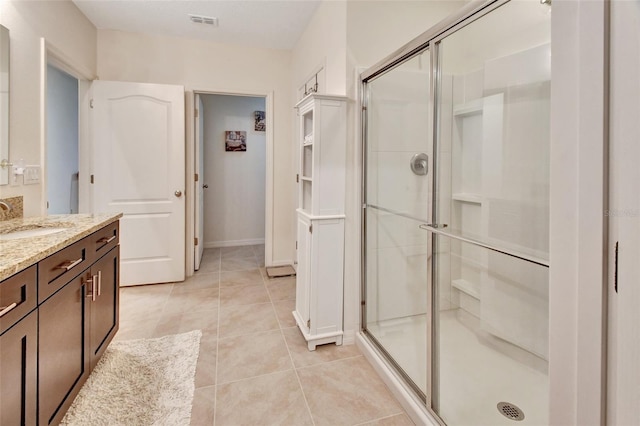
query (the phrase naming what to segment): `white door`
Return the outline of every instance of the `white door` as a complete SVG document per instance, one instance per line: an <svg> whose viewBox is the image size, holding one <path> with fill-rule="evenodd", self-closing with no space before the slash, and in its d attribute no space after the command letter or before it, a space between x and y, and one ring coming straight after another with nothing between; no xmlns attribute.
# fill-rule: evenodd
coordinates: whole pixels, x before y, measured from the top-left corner
<svg viewBox="0 0 640 426"><path fill-rule="evenodd" d="M123 82L95 81L92 85L92 108L90 112L92 151L91 173L94 177L93 190L93 212L122 212L121 227L121 285L133 285L182 281L185 273L185 155L184 118L184 90L182 86L174 86Z"/></svg>
<svg viewBox="0 0 640 426"><path fill-rule="evenodd" d="M195 262L194 269L199 271L204 249L204 225L203 221L204 215L204 190L205 186L204 171L204 142L203 137L204 133L203 108L202 101L199 94L195 94L195 112L195 167L198 178L195 182L194 192L195 196L195 230L194 234L197 239L194 256Z"/></svg>
<svg viewBox="0 0 640 426"><path fill-rule="evenodd" d="M611 5L610 40L610 109L609 160L610 168L609 209L607 213L610 227L609 232L608 327L608 354L607 425L640 425L640 411L637 406L640 399L640 337L638 333L640 289L640 193L638 189L640 153L640 80L640 10L638 2L613 1Z"/></svg>

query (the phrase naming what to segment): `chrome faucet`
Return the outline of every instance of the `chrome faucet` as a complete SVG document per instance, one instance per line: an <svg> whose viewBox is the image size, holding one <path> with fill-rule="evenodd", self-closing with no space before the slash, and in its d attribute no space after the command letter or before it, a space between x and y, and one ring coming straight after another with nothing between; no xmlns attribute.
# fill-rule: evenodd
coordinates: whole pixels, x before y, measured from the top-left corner
<svg viewBox="0 0 640 426"><path fill-rule="evenodd" d="M5 212L9 212L13 209L12 208L11 204L7 203L7 202L0 200L0 210L7 211Z"/></svg>

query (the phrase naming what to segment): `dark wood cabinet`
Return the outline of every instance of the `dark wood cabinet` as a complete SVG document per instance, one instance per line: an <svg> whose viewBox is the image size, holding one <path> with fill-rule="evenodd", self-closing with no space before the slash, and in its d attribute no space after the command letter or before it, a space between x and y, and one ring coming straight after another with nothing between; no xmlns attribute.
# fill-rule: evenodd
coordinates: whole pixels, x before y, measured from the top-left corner
<svg viewBox="0 0 640 426"><path fill-rule="evenodd" d="M90 307L90 357L91 369L93 369L102 355L106 348L117 332L119 323L119 246L116 246L94 264L90 269L91 283L96 282L92 297Z"/></svg>
<svg viewBox="0 0 640 426"><path fill-rule="evenodd" d="M39 425L47 425L59 423L90 373L89 332L89 321L91 297L84 274L72 280L39 306L39 375L38 379L39 399Z"/></svg>
<svg viewBox="0 0 640 426"><path fill-rule="evenodd" d="M0 335L0 375L2 379L0 383L0 425L36 425L37 402L36 398L37 386L37 376L38 312L34 310Z"/></svg>
<svg viewBox="0 0 640 426"><path fill-rule="evenodd" d="M39 425L50 425L59 423L117 331L119 322L119 246L115 246L80 275L68 283L39 306L40 316L39 334L40 338L39 363Z"/></svg>

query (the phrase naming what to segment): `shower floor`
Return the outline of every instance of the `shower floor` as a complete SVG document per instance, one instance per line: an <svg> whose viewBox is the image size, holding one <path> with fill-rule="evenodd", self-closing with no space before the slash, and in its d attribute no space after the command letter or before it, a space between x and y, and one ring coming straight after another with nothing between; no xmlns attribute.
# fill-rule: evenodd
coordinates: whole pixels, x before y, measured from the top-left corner
<svg viewBox="0 0 640 426"><path fill-rule="evenodd" d="M502 401L517 405L524 413L526 418L519 425L544 425L548 423L548 381L547 362L532 354L487 333L480 329L480 319L461 309L440 312L440 370L439 413L448 425L454 426L463 425L514 425L513 421L500 414L495 406ZM427 379L426 375L427 355L426 337L427 333L427 315L420 315L369 324L368 329L421 389L426 393Z"/></svg>

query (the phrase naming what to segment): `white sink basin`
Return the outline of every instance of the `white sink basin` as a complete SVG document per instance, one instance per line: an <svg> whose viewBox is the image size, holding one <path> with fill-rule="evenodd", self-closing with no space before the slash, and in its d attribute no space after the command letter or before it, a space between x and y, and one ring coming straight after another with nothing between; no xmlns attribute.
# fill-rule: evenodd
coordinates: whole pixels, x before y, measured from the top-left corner
<svg viewBox="0 0 640 426"><path fill-rule="evenodd" d="M42 236L56 233L64 231L69 228L43 227L45 228L39 228L22 230L18 230L10 232L4 234L0 234L0 241L12 240L25 238Z"/></svg>

